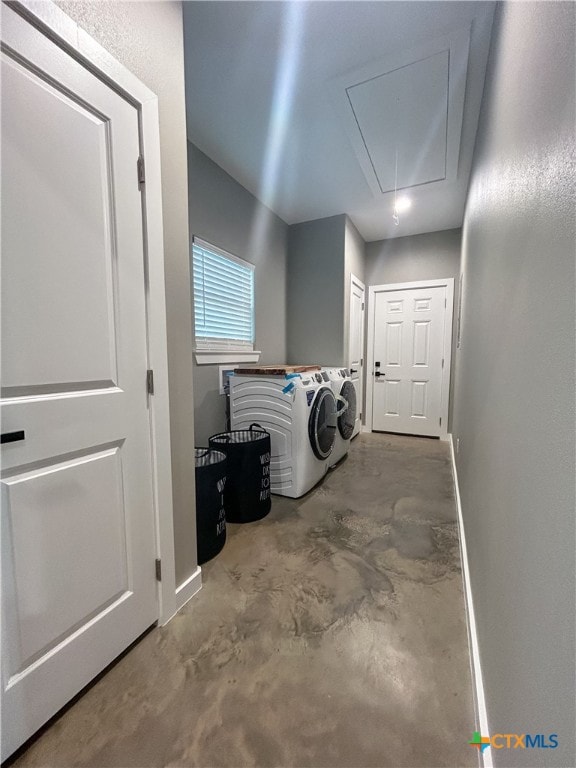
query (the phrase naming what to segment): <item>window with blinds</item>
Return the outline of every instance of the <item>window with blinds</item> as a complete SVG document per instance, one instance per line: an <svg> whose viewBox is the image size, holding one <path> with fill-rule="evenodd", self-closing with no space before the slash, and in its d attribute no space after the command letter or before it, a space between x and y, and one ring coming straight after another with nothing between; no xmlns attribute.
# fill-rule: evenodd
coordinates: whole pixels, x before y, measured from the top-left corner
<svg viewBox="0 0 576 768"><path fill-rule="evenodd" d="M253 350L254 344L254 266L243 260L195 237L193 243L193 273L195 332L196 348L206 350Z"/></svg>

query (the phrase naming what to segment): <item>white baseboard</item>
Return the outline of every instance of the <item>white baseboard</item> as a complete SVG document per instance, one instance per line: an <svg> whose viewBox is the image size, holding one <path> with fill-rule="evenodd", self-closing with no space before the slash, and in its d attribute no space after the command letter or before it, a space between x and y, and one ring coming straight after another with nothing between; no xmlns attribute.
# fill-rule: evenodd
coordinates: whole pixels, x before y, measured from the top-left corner
<svg viewBox="0 0 576 768"><path fill-rule="evenodd" d="M466 611L474 697L476 724L476 729L483 735L489 735L488 720L476 625L467 551L466 541L459 487L452 434L448 435L449 440L458 516L459 538ZM480 768L493 768L491 748L487 748L482 754L478 751Z"/></svg>
<svg viewBox="0 0 576 768"><path fill-rule="evenodd" d="M371 428L366 425L362 425L361 430L362 433L370 433L372 432Z"/></svg>
<svg viewBox="0 0 576 768"><path fill-rule="evenodd" d="M179 610L201 589L202 585L201 569L198 565L196 569L197 570L180 585L176 588L176 609Z"/></svg>

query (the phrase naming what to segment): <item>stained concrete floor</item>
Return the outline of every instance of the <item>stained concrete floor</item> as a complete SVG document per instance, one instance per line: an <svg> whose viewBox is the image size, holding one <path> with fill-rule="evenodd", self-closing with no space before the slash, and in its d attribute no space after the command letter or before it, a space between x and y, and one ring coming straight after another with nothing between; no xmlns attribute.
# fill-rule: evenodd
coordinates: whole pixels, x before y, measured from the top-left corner
<svg viewBox="0 0 576 768"><path fill-rule="evenodd" d="M474 729L471 684L454 499L447 444L421 438L362 433L353 443L349 457L312 492L298 501L273 497L273 510L263 522L230 527L224 552L203 568L204 588L166 627L152 630L13 764L19 768L30 766L192 766L325 767L476 766L476 753L467 744Z"/></svg>

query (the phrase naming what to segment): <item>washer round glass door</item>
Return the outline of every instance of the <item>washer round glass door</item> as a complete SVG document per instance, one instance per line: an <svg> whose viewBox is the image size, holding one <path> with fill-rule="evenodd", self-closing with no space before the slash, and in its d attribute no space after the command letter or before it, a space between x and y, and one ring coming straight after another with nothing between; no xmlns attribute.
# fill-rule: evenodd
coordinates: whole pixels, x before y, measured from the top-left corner
<svg viewBox="0 0 576 768"><path fill-rule="evenodd" d="M322 387L318 391L311 408L308 426L309 436L312 449L318 459L326 459L332 452L334 445L336 433L336 400L332 391L327 387Z"/></svg>
<svg viewBox="0 0 576 768"><path fill-rule="evenodd" d="M340 396L344 398L348 403L348 408L338 418L338 428L341 435L345 440L351 439L354 429L357 410L357 402L355 386L351 381L345 381L340 391Z"/></svg>

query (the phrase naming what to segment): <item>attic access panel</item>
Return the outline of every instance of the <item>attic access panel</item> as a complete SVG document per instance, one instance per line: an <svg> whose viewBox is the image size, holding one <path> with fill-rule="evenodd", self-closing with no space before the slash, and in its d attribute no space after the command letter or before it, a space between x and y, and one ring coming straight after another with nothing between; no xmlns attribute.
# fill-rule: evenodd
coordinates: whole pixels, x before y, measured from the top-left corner
<svg viewBox="0 0 576 768"><path fill-rule="evenodd" d="M398 189L445 179L446 173L447 127L449 72L449 51L445 50L430 57L396 69L345 89L379 188L382 193L394 190L397 152Z"/></svg>
<svg viewBox="0 0 576 768"><path fill-rule="evenodd" d="M395 53L336 79L328 84L332 100L373 194L379 197L394 190L395 160L398 151L398 189L432 183L443 184L455 180L457 175L471 28L467 27Z"/></svg>

